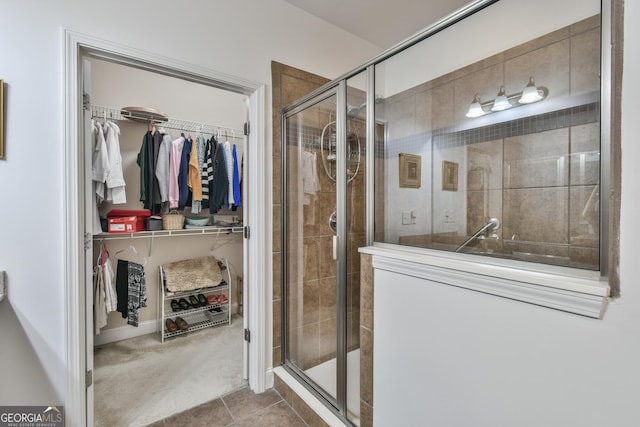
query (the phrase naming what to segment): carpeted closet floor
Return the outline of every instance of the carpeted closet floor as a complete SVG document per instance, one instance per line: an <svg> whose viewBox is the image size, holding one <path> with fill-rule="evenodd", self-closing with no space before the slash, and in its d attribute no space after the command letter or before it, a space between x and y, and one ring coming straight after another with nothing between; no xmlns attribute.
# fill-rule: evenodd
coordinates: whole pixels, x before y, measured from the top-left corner
<svg viewBox="0 0 640 427"><path fill-rule="evenodd" d="M94 351L94 418L96 427L146 426L175 414L213 400L232 391L245 387L246 381L242 379L243 347L242 318L234 315L231 325L213 327L168 339L163 345L156 333L97 347Z"/></svg>

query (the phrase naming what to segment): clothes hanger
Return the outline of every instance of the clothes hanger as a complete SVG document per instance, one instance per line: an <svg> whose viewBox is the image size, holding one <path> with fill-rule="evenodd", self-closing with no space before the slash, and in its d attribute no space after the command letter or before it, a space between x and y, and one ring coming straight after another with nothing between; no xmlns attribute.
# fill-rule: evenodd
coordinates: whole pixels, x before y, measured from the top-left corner
<svg viewBox="0 0 640 427"><path fill-rule="evenodd" d="M97 267L102 267L105 265L107 258L108 260L109 253L107 249L106 248L105 239L102 239L99 253L96 264Z"/></svg>
<svg viewBox="0 0 640 427"><path fill-rule="evenodd" d="M131 238L129 246L123 249L119 250L115 253L116 258L120 259L117 256L128 251L129 250L133 251L132 252L143 260L143 264L141 265L145 266L147 262L147 258L143 255L139 253L133 244L132 238Z"/></svg>

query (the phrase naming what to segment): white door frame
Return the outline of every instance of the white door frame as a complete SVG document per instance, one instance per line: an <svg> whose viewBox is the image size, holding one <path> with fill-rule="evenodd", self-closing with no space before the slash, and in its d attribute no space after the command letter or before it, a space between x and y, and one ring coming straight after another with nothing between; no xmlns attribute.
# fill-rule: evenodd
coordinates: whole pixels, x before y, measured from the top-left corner
<svg viewBox="0 0 640 427"><path fill-rule="evenodd" d="M247 284L249 325L251 340L249 344L249 387L258 394L273 386L272 348L272 265L271 261L272 241L272 199L271 141L268 125L269 100L266 85L220 73L201 67L72 31L63 29L64 59L63 87L64 95L64 234L65 332L67 379L65 394L65 411L68 425L81 426L92 425L92 420L87 421L87 402L85 385L86 359L85 290L93 285L85 282L85 210L88 205L84 192L85 163L84 159L82 111L82 56L86 54L119 62L133 64L138 67L210 85L248 95L251 130L248 143L247 168L248 203L251 208L245 225L250 227L251 237L248 241L248 277L243 278Z"/></svg>

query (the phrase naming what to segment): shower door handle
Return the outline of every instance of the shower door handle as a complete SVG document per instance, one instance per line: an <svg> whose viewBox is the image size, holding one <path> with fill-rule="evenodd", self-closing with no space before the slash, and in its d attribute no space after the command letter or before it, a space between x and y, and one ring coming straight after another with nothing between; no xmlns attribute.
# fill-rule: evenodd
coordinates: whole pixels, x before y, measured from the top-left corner
<svg viewBox="0 0 640 427"><path fill-rule="evenodd" d="M338 237L339 236L335 235L333 237L333 260L336 261L338 260Z"/></svg>

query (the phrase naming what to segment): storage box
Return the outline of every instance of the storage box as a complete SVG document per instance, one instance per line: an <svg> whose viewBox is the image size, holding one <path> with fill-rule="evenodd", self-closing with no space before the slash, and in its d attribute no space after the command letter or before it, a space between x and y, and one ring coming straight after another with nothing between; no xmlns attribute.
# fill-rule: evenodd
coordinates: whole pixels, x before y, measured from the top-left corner
<svg viewBox="0 0 640 427"><path fill-rule="evenodd" d="M125 233L145 231L145 227L147 219L150 215L150 210L112 210L107 213L108 221L108 233Z"/></svg>
<svg viewBox="0 0 640 427"><path fill-rule="evenodd" d="M152 216L148 218L147 223L147 230L151 231L155 231L162 230L163 228L163 224L162 217L160 216Z"/></svg>
<svg viewBox="0 0 640 427"><path fill-rule="evenodd" d="M226 214L212 214L211 217L212 223L216 225L234 225L240 223L240 218L238 215Z"/></svg>

